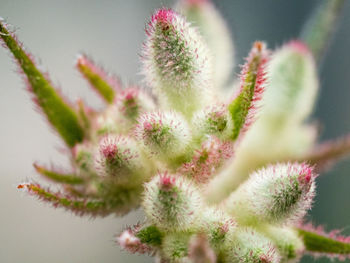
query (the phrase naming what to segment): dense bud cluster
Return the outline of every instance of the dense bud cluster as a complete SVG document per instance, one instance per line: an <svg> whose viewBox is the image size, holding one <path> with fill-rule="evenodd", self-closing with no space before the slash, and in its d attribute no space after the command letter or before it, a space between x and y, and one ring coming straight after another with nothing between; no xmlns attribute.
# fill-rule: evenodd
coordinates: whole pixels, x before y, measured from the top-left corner
<svg viewBox="0 0 350 263"><path fill-rule="evenodd" d="M123 231L117 238L117 243L124 249L132 253L148 254L156 257L157 262L208 263L296 263L305 252L345 259L350 255L350 239L326 232L301 224L312 204L315 193L315 181L320 168L350 151L349 138L315 147L316 128L307 121L313 107L318 87L317 70L312 47L296 39L275 50L268 50L266 44L258 41L254 43L242 69L236 90L229 89L228 80L233 75L233 48L226 25L210 0L182 0L175 6L179 11L164 8L155 11L146 27L146 39L142 52L142 67L147 87L132 85L125 86L115 77L108 74L85 55L79 56L76 66L86 80L108 105L101 112L89 108L81 101L73 105L61 97L49 80L47 75L38 70L32 57L24 51L5 23L0 22L0 38L14 56L26 78L35 101L67 146L72 165L70 173L35 165L38 174L60 185L57 192L36 183L21 184L17 187L57 207L63 207L79 215L104 216L111 214L123 215L141 206L146 217L143 223ZM330 32L331 21L323 17L334 16L338 8L333 5L327 5L314 17L321 23L315 23L317 32Z"/></svg>

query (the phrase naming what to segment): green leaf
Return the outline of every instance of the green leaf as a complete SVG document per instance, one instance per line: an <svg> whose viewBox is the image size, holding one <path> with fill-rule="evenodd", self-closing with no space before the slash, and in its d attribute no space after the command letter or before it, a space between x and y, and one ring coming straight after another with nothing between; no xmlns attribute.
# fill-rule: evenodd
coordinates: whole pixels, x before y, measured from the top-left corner
<svg viewBox="0 0 350 263"><path fill-rule="evenodd" d="M350 243L345 241L337 240L335 236L335 238L328 237L322 234L315 231L309 231L302 229L298 228L297 230L299 234L302 238L307 251L311 252L322 253L326 254L329 256L338 256L342 255L346 256L350 255Z"/></svg>
<svg viewBox="0 0 350 263"><path fill-rule="evenodd" d="M325 0L314 12L303 28L300 37L309 47L317 61L320 61L327 48L327 47L332 36L335 31L337 22L341 16L340 14L342 10L342 8L346 2L345 0Z"/></svg>
<svg viewBox="0 0 350 263"><path fill-rule="evenodd" d="M234 125L232 135L232 139L236 140L242 131L246 130L253 120L256 110L256 102L261 99L261 95L264 90L263 85L265 81L265 75L264 66L267 61L268 52L267 52L264 44L260 42L256 42L253 47L249 55L241 73L241 85L239 93L237 97L229 104L228 109L232 119Z"/></svg>
<svg viewBox="0 0 350 263"><path fill-rule="evenodd" d="M79 123L78 118L75 112L61 97L52 86L50 82L36 67L30 56L25 52L17 41L15 36L7 30L3 23L0 20L0 38L13 55L26 77L30 89L35 96L35 100L46 116L48 120L61 136L68 146L72 147L77 143L82 141L84 137L84 132Z"/></svg>
<svg viewBox="0 0 350 263"><path fill-rule="evenodd" d="M38 184L29 183L27 184L22 184L18 185L17 189L25 189L31 194L37 197L42 200L51 203L55 207L62 207L73 212L78 215L83 215L88 214L93 216L100 215L104 216L109 214L110 210L105 201L99 200L76 199L68 195L65 195L59 192L54 192L48 189L45 189Z"/></svg>
<svg viewBox="0 0 350 263"><path fill-rule="evenodd" d="M43 167L36 164L34 164L34 166L37 172L43 176L49 179L59 183L75 185L77 184L81 184L84 182L83 178L77 176L73 174L63 174L55 171L49 170Z"/></svg>
<svg viewBox="0 0 350 263"><path fill-rule="evenodd" d="M85 55L82 55L78 60L76 65L81 74L84 76L91 86L94 89L98 92L107 103L112 104L114 100L115 96L115 91L112 87L111 83L113 80L100 68L95 65L94 62Z"/></svg>
<svg viewBox="0 0 350 263"><path fill-rule="evenodd" d="M136 237L138 237L142 243L155 246L160 246L162 242L163 235L160 231L156 226L150 226L146 227L137 232Z"/></svg>

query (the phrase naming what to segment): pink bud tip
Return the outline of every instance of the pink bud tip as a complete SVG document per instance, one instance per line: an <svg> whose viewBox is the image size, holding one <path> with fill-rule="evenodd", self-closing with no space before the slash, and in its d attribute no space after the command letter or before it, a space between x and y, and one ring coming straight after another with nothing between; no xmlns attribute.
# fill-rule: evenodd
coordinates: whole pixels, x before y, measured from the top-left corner
<svg viewBox="0 0 350 263"><path fill-rule="evenodd" d="M117 151L117 146L114 144L105 144L101 146L100 150L103 156L107 159L114 159L115 155L116 155L118 150Z"/></svg>
<svg viewBox="0 0 350 263"><path fill-rule="evenodd" d="M287 45L292 48L297 52L303 54L310 54L310 51L307 45L301 41L299 40L293 40L291 41L287 44Z"/></svg>
<svg viewBox="0 0 350 263"><path fill-rule="evenodd" d="M303 164L302 170L298 179L301 184L303 184L307 185L311 183L311 181L313 174L313 168L305 164Z"/></svg>
<svg viewBox="0 0 350 263"><path fill-rule="evenodd" d="M166 23L170 22L173 18L175 14L175 12L171 9L160 9L152 16L151 21L151 22L155 22Z"/></svg>
<svg viewBox="0 0 350 263"><path fill-rule="evenodd" d="M163 190L170 190L175 184L175 177L170 176L166 173L160 176L160 178L159 185L160 183L160 188Z"/></svg>
<svg viewBox="0 0 350 263"><path fill-rule="evenodd" d="M144 129L148 131L152 129L153 126L152 125L149 121L145 121L143 124Z"/></svg>

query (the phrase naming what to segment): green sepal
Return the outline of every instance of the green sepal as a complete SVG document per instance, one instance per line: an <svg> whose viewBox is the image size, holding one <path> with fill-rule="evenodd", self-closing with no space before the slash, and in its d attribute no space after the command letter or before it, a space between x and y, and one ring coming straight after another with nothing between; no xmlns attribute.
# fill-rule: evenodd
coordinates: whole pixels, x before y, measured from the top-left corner
<svg viewBox="0 0 350 263"><path fill-rule="evenodd" d="M344 242L322 235L315 232L309 231L303 229L297 228L298 233L303 240L307 251L317 253L323 253L331 255L329 256L336 255L342 255L347 256L345 255L350 255L350 243L348 242Z"/></svg>
<svg viewBox="0 0 350 263"><path fill-rule="evenodd" d="M138 237L142 243L154 246L159 246L162 244L163 234L156 226L151 226L153 225L146 227L137 232L136 237Z"/></svg>
<svg viewBox="0 0 350 263"><path fill-rule="evenodd" d="M84 55L82 55L78 60L77 67L80 72L86 79L89 83L102 97L107 103L112 104L114 100L115 96L115 91L108 82L107 78L106 74L103 73L102 69L98 68L92 61L91 59Z"/></svg>
<svg viewBox="0 0 350 263"><path fill-rule="evenodd" d="M47 178L53 181L64 184L68 184L75 185L84 183L84 179L76 175L72 174L64 174L51 170L49 170L43 167L36 164L34 164L34 167L38 173Z"/></svg>
<svg viewBox="0 0 350 263"><path fill-rule="evenodd" d="M27 53L23 50L21 46L17 41L15 36L9 32L0 20L0 37L13 55L23 72L27 78L29 87L35 96L35 100L46 116L48 120L61 136L68 146L73 147L76 143L81 142L84 138L84 132L80 124L76 113L63 99L52 86L50 82L36 67L33 61Z"/></svg>

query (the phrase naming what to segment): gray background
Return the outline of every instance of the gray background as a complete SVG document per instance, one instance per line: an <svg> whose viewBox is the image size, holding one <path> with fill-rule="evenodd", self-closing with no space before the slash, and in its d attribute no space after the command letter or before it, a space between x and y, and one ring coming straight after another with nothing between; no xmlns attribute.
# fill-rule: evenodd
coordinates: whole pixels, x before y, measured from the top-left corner
<svg viewBox="0 0 350 263"><path fill-rule="evenodd" d="M57 163L63 166L67 164L67 159L57 151L62 146L57 138L48 128L42 116L37 114L21 79L16 73L16 67L4 49L0 47L0 225L0 263L34 262L39 263L50 263L69 262L76 263L151 262L150 258L131 255L120 251L113 241L114 234L119 232L125 225L135 223L142 218L140 212L134 212L123 218L110 217L103 219L92 219L76 217L60 209L54 209L20 193L16 188L16 184L30 178L38 178L32 167L34 160L44 164ZM79 97L87 100L91 106L101 107L102 103L88 87L73 67L76 52L84 51L90 54L107 68L121 76L124 82L132 82L140 80L139 69L139 54L144 35L144 25L155 7L171 6L171 1L148 0L144 1L129 0L99 1L0 0L0 15L15 26L19 38L34 55L40 57L45 69L50 71L52 79L73 102ZM237 51L237 62L241 63L254 40L266 40L270 47L275 47L297 36L301 26L314 6L321 1L302 0L286 1L267 0L235 1L214 1L226 18L233 32ZM331 138L350 132L350 51L350 3L347 2L339 29L320 73L322 89L314 115L324 127L321 139ZM318 193L315 204L310 216L317 224L326 224L330 229L343 227L345 233L350 234L350 204L350 161L344 161L331 171L318 179ZM314 260L306 257L303 262L311 262Z"/></svg>

